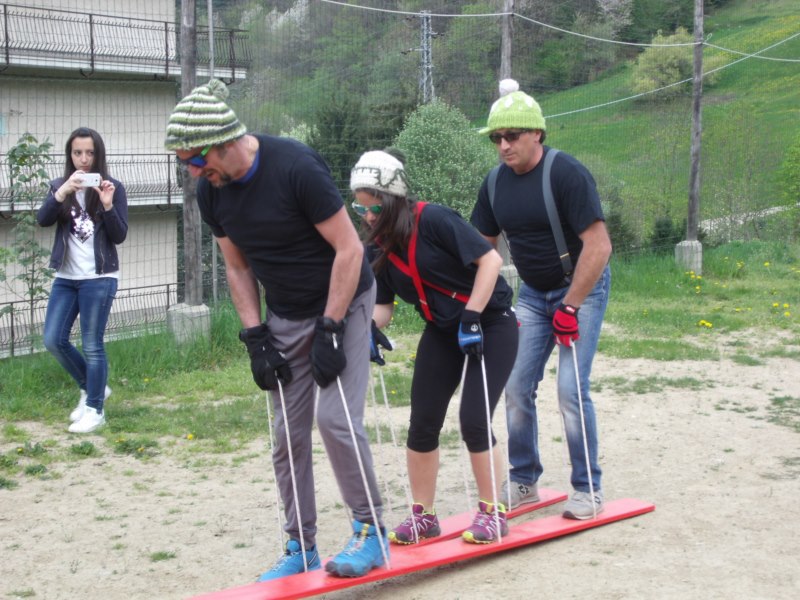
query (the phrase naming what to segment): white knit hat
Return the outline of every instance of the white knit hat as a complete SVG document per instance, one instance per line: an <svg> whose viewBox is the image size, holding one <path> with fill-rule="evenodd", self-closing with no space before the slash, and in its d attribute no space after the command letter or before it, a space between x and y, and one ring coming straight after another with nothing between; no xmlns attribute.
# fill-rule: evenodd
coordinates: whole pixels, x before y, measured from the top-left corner
<svg viewBox="0 0 800 600"><path fill-rule="evenodd" d="M390 154L384 151L368 151L362 155L351 171L350 189L354 191L360 188L367 188L385 192L401 197L406 197L408 193L408 187L405 170L402 162Z"/></svg>

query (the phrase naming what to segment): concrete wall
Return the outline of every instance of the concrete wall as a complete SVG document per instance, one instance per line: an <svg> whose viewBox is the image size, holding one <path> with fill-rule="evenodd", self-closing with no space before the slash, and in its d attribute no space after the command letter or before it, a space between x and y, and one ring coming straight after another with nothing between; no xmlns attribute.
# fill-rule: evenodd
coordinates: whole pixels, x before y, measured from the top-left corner
<svg viewBox="0 0 800 600"><path fill-rule="evenodd" d="M15 0L13 4L38 8L48 8L106 15L125 16L131 18L141 19L175 21L175 2L167 0L136 0L132 2L127 0Z"/></svg>
<svg viewBox="0 0 800 600"><path fill-rule="evenodd" d="M57 159L59 173L64 169L64 145L70 132L80 126L88 126L98 131L104 139L107 154L165 153L163 144L166 122L176 102L175 84L159 82L119 82L92 80L40 80L21 78L4 78L0 87L0 108L4 121L4 127L0 129L0 154L6 153L11 146L15 145L23 133L30 132L40 141L49 140L53 145L52 156Z"/></svg>
<svg viewBox="0 0 800 600"><path fill-rule="evenodd" d="M161 212L143 212L132 209L129 218L129 231L127 240L118 247L121 267L120 289L173 284L178 281L177 264L177 212L173 210ZM20 272L19 266L15 264L7 266L7 282L0 284L0 304L8 302L21 300L24 293L24 286L13 280ZM0 245L9 249L13 245L12 221L3 219L0 223ZM37 229L37 241L50 252L55 232L54 227Z"/></svg>

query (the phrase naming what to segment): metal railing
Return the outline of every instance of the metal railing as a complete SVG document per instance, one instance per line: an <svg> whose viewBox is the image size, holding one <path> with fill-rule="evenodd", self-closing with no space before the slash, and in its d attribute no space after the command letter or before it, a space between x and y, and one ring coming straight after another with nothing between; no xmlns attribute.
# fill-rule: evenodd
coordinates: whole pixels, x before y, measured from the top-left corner
<svg viewBox="0 0 800 600"><path fill-rule="evenodd" d="M176 23L62 10L27 7L11 4L3 4L0 13L0 70L15 65L26 66L35 65L67 67L78 63L84 75L90 75L95 69L133 71L144 68L149 72L176 76L180 74L178 51L179 28ZM251 58L246 32L242 30L215 28L214 45L215 68L225 71L232 78L249 67ZM208 66L210 61L209 33L207 28L197 28L198 66Z"/></svg>
<svg viewBox="0 0 800 600"><path fill-rule="evenodd" d="M160 330L165 326L168 309L178 302L178 283L167 284L118 290L106 328L106 340ZM44 297L29 301L18 301L0 304L0 358L10 357L44 351L42 337L48 299ZM73 329L71 338L77 343L80 339L80 320L78 319Z"/></svg>
<svg viewBox="0 0 800 600"><path fill-rule="evenodd" d="M175 156L171 153L157 154L124 154L107 156L109 169L113 177L123 183L127 193L129 206L182 204L183 196ZM14 200L11 188L12 184L7 156L0 153L0 211L15 212ZM52 161L45 168L51 179L63 175L63 157Z"/></svg>

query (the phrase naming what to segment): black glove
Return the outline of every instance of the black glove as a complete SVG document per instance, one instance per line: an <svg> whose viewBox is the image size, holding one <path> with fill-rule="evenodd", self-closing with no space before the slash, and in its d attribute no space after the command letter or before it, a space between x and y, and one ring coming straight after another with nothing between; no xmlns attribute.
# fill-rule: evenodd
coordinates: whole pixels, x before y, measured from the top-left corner
<svg viewBox="0 0 800 600"><path fill-rule="evenodd" d="M393 346L389 340L381 331L377 326L374 320L372 319L370 339L370 360L381 366L385 365L385 361L382 353L380 349L381 347L389 351L393 350Z"/></svg>
<svg viewBox="0 0 800 600"><path fill-rule="evenodd" d="M479 358L482 356L483 348L483 335L480 323L480 313L470 310L465 309L462 314L458 332L458 342L461 349L464 354L475 356Z"/></svg>
<svg viewBox="0 0 800 600"><path fill-rule="evenodd" d="M347 363L343 345L343 337L346 319L337 322L327 317L318 317L316 322L311 354L311 364L312 376L319 386L324 388L334 381L345 368Z"/></svg>
<svg viewBox="0 0 800 600"><path fill-rule="evenodd" d="M278 380L284 386L289 384L292 380L292 373L288 362L282 353L273 346L269 340L269 329L265 322L257 326L239 331L239 338L246 346L251 359L251 369L254 381L263 390L278 390Z"/></svg>

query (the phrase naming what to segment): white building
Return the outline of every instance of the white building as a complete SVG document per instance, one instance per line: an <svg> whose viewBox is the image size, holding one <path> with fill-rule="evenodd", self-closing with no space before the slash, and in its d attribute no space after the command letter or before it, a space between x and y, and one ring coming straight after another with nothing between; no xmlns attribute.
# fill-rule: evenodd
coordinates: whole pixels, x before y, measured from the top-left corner
<svg viewBox="0 0 800 600"><path fill-rule="evenodd" d="M63 173L66 139L75 128L83 125L99 131L105 142L110 174L126 186L129 204L129 236L120 247L121 279L109 329L120 323L130 325L163 320L166 308L178 300L178 227L182 198L173 155L163 149L164 129L180 92L180 64L178 54L180 31L174 0L140 0L134 3L118 0L17 0L17 4L0 4L0 245L10 248L14 209L7 153L25 132L53 144L48 172L52 178ZM244 32L214 28L214 76L229 82L243 79L249 58ZM16 338L23 339L31 323L27 310L13 316L0 316L0 356L8 354L12 327ZM12 279L18 272L13 264L7 271L8 280L0 285L0 309L24 298L23 288ZM208 29L198 27L198 82L208 78L209 62ZM40 244L49 249L53 241L54 228L40 229ZM44 302L35 310L34 332L44 316Z"/></svg>

